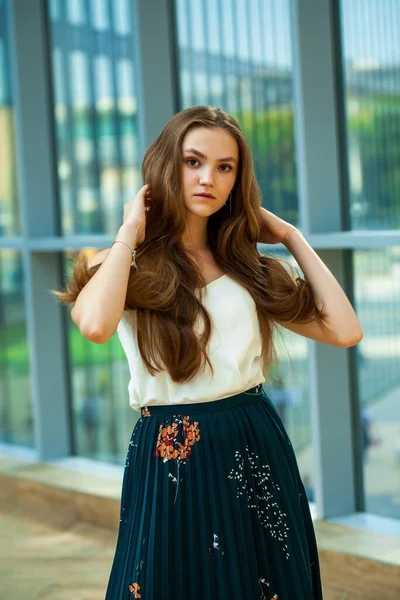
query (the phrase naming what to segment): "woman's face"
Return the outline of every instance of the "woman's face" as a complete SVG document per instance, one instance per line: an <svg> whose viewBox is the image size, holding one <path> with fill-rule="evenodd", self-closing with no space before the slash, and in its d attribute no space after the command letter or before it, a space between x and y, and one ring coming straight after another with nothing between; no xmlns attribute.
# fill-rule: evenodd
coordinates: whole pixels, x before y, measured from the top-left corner
<svg viewBox="0 0 400 600"><path fill-rule="evenodd" d="M233 187L238 173L239 163L239 149L236 139L223 129L217 128L196 127L188 131L183 140L182 149L182 181L185 207L196 215L208 217L218 211L226 202Z"/></svg>

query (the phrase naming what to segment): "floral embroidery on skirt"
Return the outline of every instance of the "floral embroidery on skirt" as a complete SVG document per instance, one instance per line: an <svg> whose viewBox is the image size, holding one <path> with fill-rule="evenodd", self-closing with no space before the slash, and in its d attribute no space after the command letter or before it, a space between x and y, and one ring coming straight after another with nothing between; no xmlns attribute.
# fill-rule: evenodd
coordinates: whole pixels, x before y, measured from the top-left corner
<svg viewBox="0 0 400 600"><path fill-rule="evenodd" d="M192 425L190 422L190 416L173 415L173 421L169 426L165 423L160 424L158 437L155 449L153 455L162 459L164 463L172 461L176 464L176 476L171 473L168 474L172 484L176 486L176 492L174 502L176 502L179 487L180 479L179 475L180 467L188 461L193 451L193 446L199 441L201 436L198 422L194 421Z"/></svg>
<svg viewBox="0 0 400 600"><path fill-rule="evenodd" d="M235 453L235 460L237 464L237 469L231 469L228 478L237 481L237 498L245 496L247 500L248 509L254 510L259 520L268 532L271 537L278 540L287 560L290 556L286 542L290 530L286 520L287 515L281 509L276 501L280 487L272 478L270 465L266 464L260 464L259 456L246 445L244 456L238 449ZM245 473L249 471L252 473L252 483L250 484L247 479Z"/></svg>

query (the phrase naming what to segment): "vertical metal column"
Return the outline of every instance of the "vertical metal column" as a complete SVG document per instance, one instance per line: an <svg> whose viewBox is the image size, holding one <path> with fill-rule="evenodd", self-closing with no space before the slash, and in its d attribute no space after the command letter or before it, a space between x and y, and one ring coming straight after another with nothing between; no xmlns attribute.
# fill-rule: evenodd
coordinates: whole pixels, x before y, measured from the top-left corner
<svg viewBox="0 0 400 600"><path fill-rule="evenodd" d="M158 0L134 0L133 27L135 42L135 55L137 59L137 84L139 108L138 112L142 155L146 149L157 137L166 123L178 111L178 85L176 69L176 56L177 48L174 4L173 0L166 0L162 2Z"/></svg>
<svg viewBox="0 0 400 600"><path fill-rule="evenodd" d="M340 89L336 75L336 64L337 56L335 52L336 34L334 14L338 4L329 0L292 0L291 9L293 40L295 119L298 167L300 222L300 228L312 246L313 235L341 231L343 223L343 193L341 165L342 146L338 125L338 104L340 100ZM311 341L309 345L310 384L313 443L315 462L315 492L318 517L323 518L354 512L356 507L355 471L353 458L352 409L352 398L350 359L352 350L334 347ZM319 255L351 298L352 291L348 286L350 280L347 274L351 271L351 252L341 249L322 249Z"/></svg>

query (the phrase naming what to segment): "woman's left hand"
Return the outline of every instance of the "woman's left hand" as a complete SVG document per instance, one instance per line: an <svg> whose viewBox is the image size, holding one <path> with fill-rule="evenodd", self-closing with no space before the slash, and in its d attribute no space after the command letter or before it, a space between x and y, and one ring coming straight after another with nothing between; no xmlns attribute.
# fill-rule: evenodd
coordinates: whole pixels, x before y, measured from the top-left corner
<svg viewBox="0 0 400 600"><path fill-rule="evenodd" d="M289 234L296 230L294 226L273 214L273 213L262 207L260 207L261 227L258 243L274 244L283 243L287 241Z"/></svg>

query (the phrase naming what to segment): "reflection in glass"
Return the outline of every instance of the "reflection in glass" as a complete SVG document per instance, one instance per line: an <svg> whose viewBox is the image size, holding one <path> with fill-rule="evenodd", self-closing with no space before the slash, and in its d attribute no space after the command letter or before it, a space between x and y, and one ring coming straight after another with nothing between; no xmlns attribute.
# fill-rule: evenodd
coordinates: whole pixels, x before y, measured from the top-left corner
<svg viewBox="0 0 400 600"><path fill-rule="evenodd" d="M358 375L362 430L362 449L363 456L366 511L384 516L400 518L400 373L400 246L387 249L367 251L363 250L354 252L355 292L355 307L364 335L362 341L357 345L358 361Z"/></svg>
<svg viewBox="0 0 400 600"><path fill-rule="evenodd" d="M29 353L29 347L27 339L26 320L24 294L24 279L22 258L19 252L4 249L0 251L0 442L24 446L30 448L34 448L33 429L33 419L31 397Z"/></svg>
<svg viewBox="0 0 400 600"><path fill-rule="evenodd" d="M400 227L400 186L399 165L400 143L400 7L398 1L386 0L341 0L342 37L344 60L346 119L350 192L350 228L355 229L396 229Z"/></svg>
<svg viewBox="0 0 400 600"><path fill-rule="evenodd" d="M15 150L14 111L11 83L10 60L10 33L8 27L8 3L0 1L0 236L9 236L21 234L18 210L18 195Z"/></svg>
<svg viewBox="0 0 400 600"><path fill-rule="evenodd" d="M102 233L115 234L123 221L123 206L140 185L141 178L139 161L137 119L137 103L134 79L132 20L132 4L126 0L114 3L103 1L93 2L59 0L50 4L53 80L55 102L54 109L58 163L58 174L61 211L61 233L65 235L71 234Z"/></svg>
<svg viewBox="0 0 400 600"><path fill-rule="evenodd" d="M69 370L71 374L72 434L73 454L97 460L121 464L126 455L126 447L139 414L130 408L127 386L130 378L128 364L117 334L106 344L99 345L86 340L75 325L68 314ZM66 279L70 277L73 264L76 253L70 252L65 254L65 265Z"/></svg>
<svg viewBox="0 0 400 600"><path fill-rule="evenodd" d="M182 109L190 106L206 104L219 106L227 110L238 120L251 144L257 177L262 190L264 206L296 226L298 222L298 205L295 154L289 0L240 0L175 0L178 34L178 49L180 84L180 105Z"/></svg>

